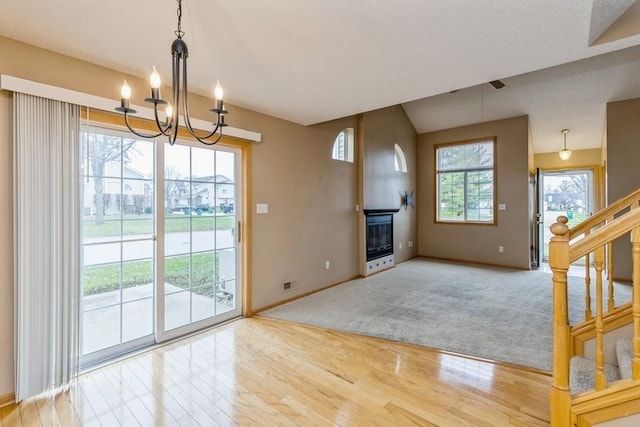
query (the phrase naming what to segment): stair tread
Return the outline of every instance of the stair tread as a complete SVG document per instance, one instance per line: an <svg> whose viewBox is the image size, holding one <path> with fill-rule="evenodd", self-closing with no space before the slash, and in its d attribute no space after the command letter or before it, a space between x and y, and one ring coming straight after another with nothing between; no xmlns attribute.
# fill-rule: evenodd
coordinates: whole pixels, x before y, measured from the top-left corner
<svg viewBox="0 0 640 427"><path fill-rule="evenodd" d="M570 371L570 386L572 394L579 393L596 388L595 387L596 361L580 356L575 356L571 358ZM607 384L620 379L620 373L616 365L605 363L604 366L604 372Z"/></svg>
<svg viewBox="0 0 640 427"><path fill-rule="evenodd" d="M618 366L620 375L623 379L631 378L632 372L632 364L633 354L632 341L629 339L621 339L616 342L616 354L618 362Z"/></svg>

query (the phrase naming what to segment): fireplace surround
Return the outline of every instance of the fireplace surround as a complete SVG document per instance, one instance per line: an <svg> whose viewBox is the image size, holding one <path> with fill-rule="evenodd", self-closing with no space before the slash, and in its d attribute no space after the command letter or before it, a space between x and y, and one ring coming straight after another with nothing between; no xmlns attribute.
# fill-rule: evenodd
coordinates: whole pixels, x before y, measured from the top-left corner
<svg viewBox="0 0 640 427"><path fill-rule="evenodd" d="M365 275L369 275L374 273L394 266L393 214L399 211L399 209L365 209L366 239L366 264Z"/></svg>

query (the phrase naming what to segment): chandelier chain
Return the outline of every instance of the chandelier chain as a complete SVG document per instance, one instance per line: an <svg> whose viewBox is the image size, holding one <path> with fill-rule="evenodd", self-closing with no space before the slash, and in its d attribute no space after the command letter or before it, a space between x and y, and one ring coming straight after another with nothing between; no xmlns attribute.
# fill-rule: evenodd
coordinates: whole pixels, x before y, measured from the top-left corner
<svg viewBox="0 0 640 427"><path fill-rule="evenodd" d="M174 32L180 40L185 33L181 30L181 21L182 13L181 0L178 0L177 16L178 20L177 25L178 23L177 29L178 30Z"/></svg>

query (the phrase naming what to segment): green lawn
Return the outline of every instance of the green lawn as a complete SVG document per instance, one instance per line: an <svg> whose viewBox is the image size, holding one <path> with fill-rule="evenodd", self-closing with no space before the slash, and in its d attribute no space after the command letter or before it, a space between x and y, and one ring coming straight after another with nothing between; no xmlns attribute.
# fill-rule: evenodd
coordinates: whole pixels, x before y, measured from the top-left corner
<svg viewBox="0 0 640 427"><path fill-rule="evenodd" d="M492 216L483 215L478 217L474 217L470 213L465 221L465 219L461 212L456 212L449 210L444 210L440 212L439 221L454 221L463 223L466 222L492 222Z"/></svg>
<svg viewBox="0 0 640 427"><path fill-rule="evenodd" d="M121 270L120 263L85 267L83 281L84 295L91 295L119 289L121 281L123 289L153 282L153 265L151 260L123 262ZM191 271L190 267L190 257L186 255L167 258L165 264L165 281L183 289L201 287L197 293L211 293L213 288L211 284L217 282L217 256L211 252L207 254L196 254L191 257ZM153 234L153 218L152 214L130 215L115 215L106 216L104 224L96 225L94 217L85 219L83 226L85 237L117 237L121 235ZM234 227L235 217L229 216L169 214L168 212L165 216L165 233L196 231L208 231L230 229Z"/></svg>
<svg viewBox="0 0 640 427"><path fill-rule="evenodd" d="M124 215L121 222L120 215L111 215L105 216L105 222L100 225L96 225L94 217L85 219L83 223L83 231L85 237L109 237L120 236L122 226L122 235L153 234L153 218L152 214L143 214L137 215L133 214L131 215ZM235 217L231 216L215 216L211 215L195 216L191 216L180 214L165 214L165 232L207 231L230 229L234 226Z"/></svg>
<svg viewBox="0 0 640 427"><path fill-rule="evenodd" d="M83 287L85 296L116 290L120 288L120 282L122 276L122 288L128 288L153 282L153 264L151 260L142 260L140 261L131 261L122 263L122 272L119 263L95 266L88 266L84 268ZM209 296L213 295L214 288L213 284L218 281L218 259L217 254L211 253L195 254L191 257L191 276L189 266L190 259L189 255L171 257L165 258L165 282L186 289L190 287L197 293Z"/></svg>

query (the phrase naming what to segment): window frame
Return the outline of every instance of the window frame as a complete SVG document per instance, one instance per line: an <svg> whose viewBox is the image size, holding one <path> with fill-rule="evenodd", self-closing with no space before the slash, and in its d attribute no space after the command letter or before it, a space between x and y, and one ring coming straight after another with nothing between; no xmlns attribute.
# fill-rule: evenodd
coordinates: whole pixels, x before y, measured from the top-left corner
<svg viewBox="0 0 640 427"><path fill-rule="evenodd" d="M355 150L354 145L354 128L344 128L336 136L332 145L331 158L334 160L350 163L354 163L354 154Z"/></svg>
<svg viewBox="0 0 640 427"><path fill-rule="evenodd" d="M434 145L434 223L441 224L470 225L482 225L497 226L497 136L491 136L467 140L443 143ZM465 173L465 180L463 184L466 187L466 178L469 173L488 171L489 169L492 173L491 186L492 184L491 206L489 207L491 214L491 220L484 221L472 219L472 220L467 219L467 214L468 208L466 205L468 197L468 187L463 190L463 205L461 210L464 214L461 220L457 220L446 218L442 218L440 203L440 175L443 173ZM439 150L454 146L479 144L480 143L492 143L492 167L486 167L463 168L443 171L439 170L438 154Z"/></svg>
<svg viewBox="0 0 640 427"><path fill-rule="evenodd" d="M394 171L401 173L408 173L406 158L404 151L398 143L394 143Z"/></svg>

